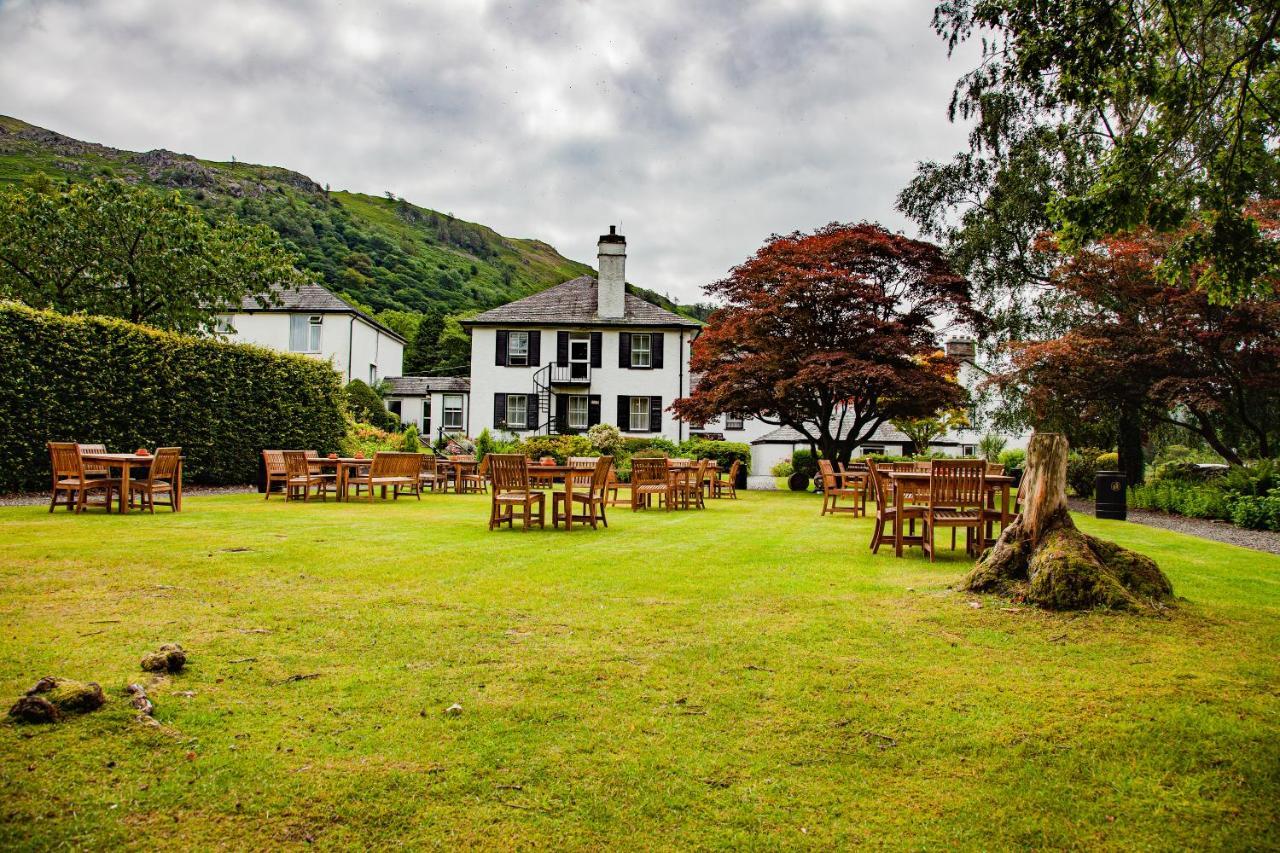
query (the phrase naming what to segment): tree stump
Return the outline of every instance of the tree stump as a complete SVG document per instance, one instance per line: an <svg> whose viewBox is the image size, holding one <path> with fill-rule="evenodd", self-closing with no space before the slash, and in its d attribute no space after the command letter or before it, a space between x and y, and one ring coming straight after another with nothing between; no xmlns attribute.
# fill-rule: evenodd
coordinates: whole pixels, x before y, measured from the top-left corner
<svg viewBox="0 0 1280 853"><path fill-rule="evenodd" d="M1078 531L1069 514L1066 500L1067 440L1062 434L1035 433L1029 443L1026 470L1020 489L1022 511L964 579L965 590L1014 595L1044 608L1058 610L1101 608L1124 610L1143 610L1173 598L1170 582L1152 559Z"/></svg>

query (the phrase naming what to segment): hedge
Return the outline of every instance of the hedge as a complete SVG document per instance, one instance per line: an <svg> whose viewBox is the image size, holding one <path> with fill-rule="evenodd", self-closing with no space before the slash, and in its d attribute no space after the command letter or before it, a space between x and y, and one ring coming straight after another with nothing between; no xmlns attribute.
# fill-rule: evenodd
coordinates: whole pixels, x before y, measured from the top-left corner
<svg viewBox="0 0 1280 853"><path fill-rule="evenodd" d="M185 480L213 484L247 484L257 480L260 452L264 447L337 450L344 431L342 392L338 375L329 363L243 344L232 344L163 332L109 318L60 315L9 303L0 304L0 492L48 488L50 479L48 440L104 444L112 451L131 451L139 447L182 446Z"/></svg>

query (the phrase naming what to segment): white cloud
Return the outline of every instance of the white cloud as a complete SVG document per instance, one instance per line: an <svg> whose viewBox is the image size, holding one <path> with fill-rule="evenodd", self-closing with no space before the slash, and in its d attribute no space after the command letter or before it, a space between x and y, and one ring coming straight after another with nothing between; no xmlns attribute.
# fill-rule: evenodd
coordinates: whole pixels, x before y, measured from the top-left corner
<svg viewBox="0 0 1280 853"><path fill-rule="evenodd" d="M284 165L339 188L375 193L391 190L413 201L493 226L504 234L544 238L569 256L593 263L596 234L619 220L630 241L629 279L686 301L701 298L699 288L756 250L770 233L812 228L830 221L873 219L895 228L907 226L891 205L918 160L945 158L964 144L964 129L947 124L944 113L951 86L972 57L949 62L929 23L933 4L924 0L788 0L784 2L604 2L592 0L488 2L221 2L0 0L0 111L84 139L136 150L164 147L207 157Z"/></svg>

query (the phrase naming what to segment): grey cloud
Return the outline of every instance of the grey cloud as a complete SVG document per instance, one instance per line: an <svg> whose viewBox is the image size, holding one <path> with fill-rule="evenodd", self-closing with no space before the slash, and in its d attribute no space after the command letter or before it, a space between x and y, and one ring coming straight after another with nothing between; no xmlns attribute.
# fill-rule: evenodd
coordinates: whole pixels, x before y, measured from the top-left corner
<svg viewBox="0 0 1280 853"><path fill-rule="evenodd" d="M630 240L629 279L687 301L756 249L768 235L843 220L873 219L904 228L891 203L918 160L944 158L963 144L965 129L946 124L944 109L952 84L973 58L947 62L944 45L931 33L929 0L794 0L785 3L565 0L561 2L233 2L0 0L0 111L89 140L135 149L166 147L216 159L231 158L289 166L332 186L373 193L392 190L413 201L491 225L505 234L545 239L570 256L592 262L596 234L620 220Z"/></svg>

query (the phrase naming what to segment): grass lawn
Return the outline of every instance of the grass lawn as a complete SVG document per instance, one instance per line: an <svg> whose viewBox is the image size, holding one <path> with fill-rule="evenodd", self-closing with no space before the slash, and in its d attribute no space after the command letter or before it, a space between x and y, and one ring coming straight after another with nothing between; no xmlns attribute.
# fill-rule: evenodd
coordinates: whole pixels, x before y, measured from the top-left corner
<svg viewBox="0 0 1280 853"><path fill-rule="evenodd" d="M282 846L763 847L871 844L898 847L1264 847L1277 844L1280 798L1280 558L1129 524L1080 519L1082 527L1155 557L1184 601L1165 619L1102 614L1048 615L952 590L968 565L960 551L937 561L868 554L869 521L818 517L819 500L808 494L752 493L700 513L614 512L608 532L486 532L487 498L432 495L391 505L291 504L249 496L194 497L179 516L48 515L42 507L0 509L0 695L8 702L46 673L101 682L111 700L103 710L51 727L0 725L0 847L145 846L272 848ZM139 725L120 694L144 652L172 639L189 649L189 668L150 689L162 728Z"/></svg>

